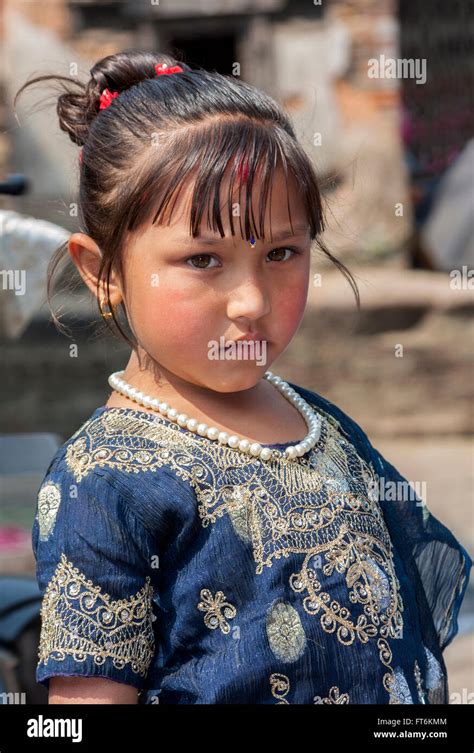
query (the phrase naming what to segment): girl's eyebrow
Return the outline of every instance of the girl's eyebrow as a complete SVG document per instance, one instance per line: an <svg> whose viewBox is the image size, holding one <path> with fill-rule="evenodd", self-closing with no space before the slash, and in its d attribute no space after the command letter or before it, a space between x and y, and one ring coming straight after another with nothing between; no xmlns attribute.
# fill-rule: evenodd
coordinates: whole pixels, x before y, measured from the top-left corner
<svg viewBox="0 0 474 753"><path fill-rule="evenodd" d="M273 234L273 238L268 237L264 242L276 242L302 234L306 234L309 229L309 224L306 223L297 225L293 228L294 232L291 231L291 228L285 228L278 231ZM214 236L200 236L193 238L188 236L178 240L178 243L185 245L191 242L195 244L216 245L222 245L226 241L231 240L232 236L222 238Z"/></svg>

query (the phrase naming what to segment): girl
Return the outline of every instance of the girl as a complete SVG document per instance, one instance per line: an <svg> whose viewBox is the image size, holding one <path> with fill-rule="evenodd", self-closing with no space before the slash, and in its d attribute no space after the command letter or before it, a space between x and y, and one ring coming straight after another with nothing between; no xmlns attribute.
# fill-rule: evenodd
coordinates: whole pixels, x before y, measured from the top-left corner
<svg viewBox="0 0 474 753"><path fill-rule="evenodd" d="M57 105L60 125L82 149L80 156L80 199L82 232L74 233L52 262L52 271L67 251L99 304L100 312L132 346L126 369L110 376L111 395L57 452L40 487L33 536L38 582L44 594L37 680L49 687L50 702L205 704L425 704L449 702L443 651L457 633L457 618L473 561L448 529L437 520L351 418L320 395L272 374L268 367L287 348L303 317L309 282L311 245L315 240L358 291L351 275L322 245L322 203L313 166L297 140L287 116L272 98L235 78L191 68L164 55L131 51L100 59L85 86L68 78Z"/></svg>

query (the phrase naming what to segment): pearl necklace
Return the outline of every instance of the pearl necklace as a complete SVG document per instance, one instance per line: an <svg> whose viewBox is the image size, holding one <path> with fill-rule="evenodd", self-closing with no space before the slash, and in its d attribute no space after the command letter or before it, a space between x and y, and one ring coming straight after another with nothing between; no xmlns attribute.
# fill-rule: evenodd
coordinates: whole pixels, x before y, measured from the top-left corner
<svg viewBox="0 0 474 753"><path fill-rule="evenodd" d="M259 443L222 431L217 427L210 426L177 411L166 403L151 397L136 389L122 378L124 371L118 371L111 374L108 379L110 386L116 391L143 406L157 411L172 421L194 433L203 436L246 454L265 460L274 459L283 457L292 460L305 454L314 447L319 439L321 430L321 422L320 418L303 398L283 380L269 371L265 372L264 377L280 390L287 400L294 405L304 418L308 428L308 433L302 441L294 445L288 446L283 452L269 447L264 447Z"/></svg>

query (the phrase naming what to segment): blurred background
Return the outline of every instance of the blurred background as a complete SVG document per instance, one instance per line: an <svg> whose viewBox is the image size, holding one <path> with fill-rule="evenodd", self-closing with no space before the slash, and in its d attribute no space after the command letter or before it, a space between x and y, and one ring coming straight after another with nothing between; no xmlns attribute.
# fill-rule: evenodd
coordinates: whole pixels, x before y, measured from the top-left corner
<svg viewBox="0 0 474 753"><path fill-rule="evenodd" d="M57 294L53 305L73 334L71 340L57 333L46 303L46 266L55 248L77 229L78 149L59 128L51 89L31 88L20 98L15 118L12 97L27 78L48 73L89 77L89 68L103 56L131 47L172 53L189 64L240 77L273 95L289 111L300 139L318 169L327 209L328 227L324 239L331 252L349 266L360 288L362 309L358 314L352 292L342 275L315 251L307 312L292 345L270 368L286 379L316 391L335 403L362 426L372 443L411 481L424 483L426 504L472 554L474 550L473 347L474 229L473 55L467 1L405 0L199 0L0 0L0 261L1 363L4 394L0 411L0 570L5 592L18 599L18 609L0 617L0 666L5 688L27 689L26 702L44 699L31 674L37 634L37 597L31 580L35 567L31 546L31 531L37 491L53 453L109 395L108 374L125 366L130 352L124 345L97 330L100 320L84 284L72 295ZM474 592L470 585L461 611L458 635L445 652L452 703L474 703ZM72 265L63 273L68 280L78 275ZM71 343L78 346L78 358L70 358Z"/></svg>

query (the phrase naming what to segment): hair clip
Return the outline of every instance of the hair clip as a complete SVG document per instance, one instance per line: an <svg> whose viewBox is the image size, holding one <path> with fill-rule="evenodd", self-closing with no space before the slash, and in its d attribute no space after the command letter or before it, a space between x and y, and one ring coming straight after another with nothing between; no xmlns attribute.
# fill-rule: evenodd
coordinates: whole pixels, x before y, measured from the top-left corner
<svg viewBox="0 0 474 753"><path fill-rule="evenodd" d="M155 69L156 75L171 74L179 72L184 72L182 67L178 65L170 67L165 62L161 64L156 64Z"/></svg>
<svg viewBox="0 0 474 753"><path fill-rule="evenodd" d="M107 88L105 88L102 93L100 99L100 105L99 109L104 109L108 107L111 103L114 98L118 97L119 91L111 91Z"/></svg>

